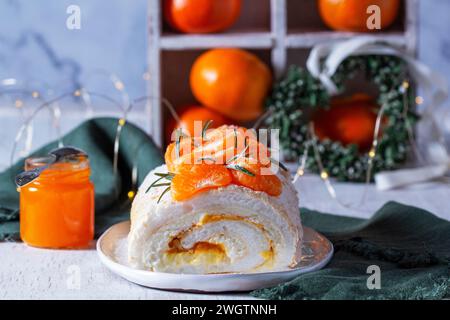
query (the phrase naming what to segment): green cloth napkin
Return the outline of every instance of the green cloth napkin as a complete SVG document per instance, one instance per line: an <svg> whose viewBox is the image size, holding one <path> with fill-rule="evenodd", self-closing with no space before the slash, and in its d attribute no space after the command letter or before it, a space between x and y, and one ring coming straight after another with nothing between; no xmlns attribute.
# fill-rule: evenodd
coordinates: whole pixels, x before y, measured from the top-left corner
<svg viewBox="0 0 450 320"><path fill-rule="evenodd" d="M163 163L163 159L160 151L155 145L150 137L143 131L130 123L126 123L121 133L119 147L118 173L113 175L113 157L114 143L119 119L109 118L96 118L84 122L62 138L64 145L69 145L77 147L87 152L90 158L91 172L91 179L95 186L95 232L97 237L109 226L119 221L129 219L130 201L127 196L132 187L132 168L137 167L137 186L141 183L150 170ZM14 176L23 170L23 159L5 171L0 174L0 240L19 240L19 196L14 183ZM37 150L33 155L44 156L52 149L57 147L57 143L53 142Z"/></svg>
<svg viewBox="0 0 450 320"><path fill-rule="evenodd" d="M325 214L301 208L303 224L313 228L328 237L334 245L335 253L330 263L322 270L302 275L289 282L271 288L254 291L250 294L256 297L268 299L435 299L450 298L450 222L439 218L424 210L390 201L376 212L371 219L367 220ZM367 268L371 265L380 266L381 288L369 290L367 286L368 275Z"/></svg>

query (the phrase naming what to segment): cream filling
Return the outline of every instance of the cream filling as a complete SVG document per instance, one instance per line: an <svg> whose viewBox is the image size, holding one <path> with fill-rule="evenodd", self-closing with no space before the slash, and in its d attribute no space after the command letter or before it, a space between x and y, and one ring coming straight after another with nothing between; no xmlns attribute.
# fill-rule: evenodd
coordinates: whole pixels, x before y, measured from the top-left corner
<svg viewBox="0 0 450 320"><path fill-rule="evenodd" d="M154 270L169 272L200 273L239 272L243 270L257 270L265 266L271 266L276 253L269 235L263 226L259 223L237 215L211 214L203 214L196 223L187 228L179 229L166 239L166 244L163 250L152 250L147 260Z"/></svg>
<svg viewBox="0 0 450 320"><path fill-rule="evenodd" d="M223 242L213 241L212 237L205 241L198 241L188 248L183 246L183 242L191 233L196 231L196 229L201 228L208 224L224 221L236 221L250 224L259 229L264 235L269 245L266 249L260 252L261 257L265 260L257 268L267 264L268 265L273 262L275 251L272 242L269 238L265 229L261 224L251 221L244 217L236 215L208 214L204 214L198 223L194 224L189 229L181 231L170 240L168 244L168 248L164 254L165 263L179 265L185 264L198 265L208 265L229 264L230 260L227 247Z"/></svg>

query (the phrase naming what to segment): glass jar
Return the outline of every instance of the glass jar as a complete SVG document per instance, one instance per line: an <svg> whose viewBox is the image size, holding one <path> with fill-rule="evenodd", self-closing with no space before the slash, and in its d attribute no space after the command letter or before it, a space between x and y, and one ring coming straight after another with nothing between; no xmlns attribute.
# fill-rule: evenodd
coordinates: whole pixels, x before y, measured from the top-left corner
<svg viewBox="0 0 450 320"><path fill-rule="evenodd" d="M90 179L90 169L88 157L84 155L76 155L51 164L52 158L30 158L25 161L25 170L30 170L50 164L37 178L19 189L20 195L20 232L22 240L31 246L51 248L82 248L88 246L94 235L94 186Z"/></svg>

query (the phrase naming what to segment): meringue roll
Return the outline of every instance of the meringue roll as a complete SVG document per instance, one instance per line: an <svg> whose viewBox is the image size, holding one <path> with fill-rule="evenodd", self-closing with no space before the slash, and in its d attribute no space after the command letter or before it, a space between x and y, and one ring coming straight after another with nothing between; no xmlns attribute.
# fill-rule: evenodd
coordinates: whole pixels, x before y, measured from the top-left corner
<svg viewBox="0 0 450 320"><path fill-rule="evenodd" d="M299 214L297 193L287 172L280 171L277 175L281 182L282 190L280 196L271 196L266 193L234 184L207 190L183 201L174 201L170 190L161 196L165 186L149 188L154 181L160 177L159 173L167 172L167 167L163 165L150 172L141 186L132 205L131 216L131 229L129 235L129 264L135 268L160 272L196 274L223 273L245 273L284 270L297 265L300 259L302 231Z"/></svg>
<svg viewBox="0 0 450 320"><path fill-rule="evenodd" d="M224 126L208 131L204 127L200 141L185 134L179 135L177 141L168 146L165 155L165 164L150 172L139 189L131 208L131 228L128 240L129 264L135 268L160 272L198 274L221 273L245 273L281 270L296 266L300 260L302 231L298 207L298 196L287 171L273 166L273 152L258 140L253 130L234 126Z"/></svg>

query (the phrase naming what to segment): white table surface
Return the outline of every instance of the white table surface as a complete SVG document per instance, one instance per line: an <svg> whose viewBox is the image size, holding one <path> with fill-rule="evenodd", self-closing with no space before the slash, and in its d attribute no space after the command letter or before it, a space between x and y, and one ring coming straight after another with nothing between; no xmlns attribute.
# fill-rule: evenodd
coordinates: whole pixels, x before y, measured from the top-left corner
<svg viewBox="0 0 450 320"><path fill-rule="evenodd" d="M32 248L20 243L0 243L0 299L244 299L251 298L246 294L196 294L164 291L145 288L129 282L113 274L102 265L94 249L82 250L49 250ZM300 193L300 205L306 207L325 212L358 217L370 217L376 209L383 205L386 201L393 200L427 209L442 218L450 220L450 186L449 181L428 183L408 188L383 192L376 191L373 185L369 187L366 200L363 206L359 208L348 209L340 206L337 202L329 197L323 184L318 177L307 175L297 182L297 187ZM336 184L336 189L342 202L357 204L364 189L361 184ZM79 275L79 286L73 284L73 278Z"/></svg>

